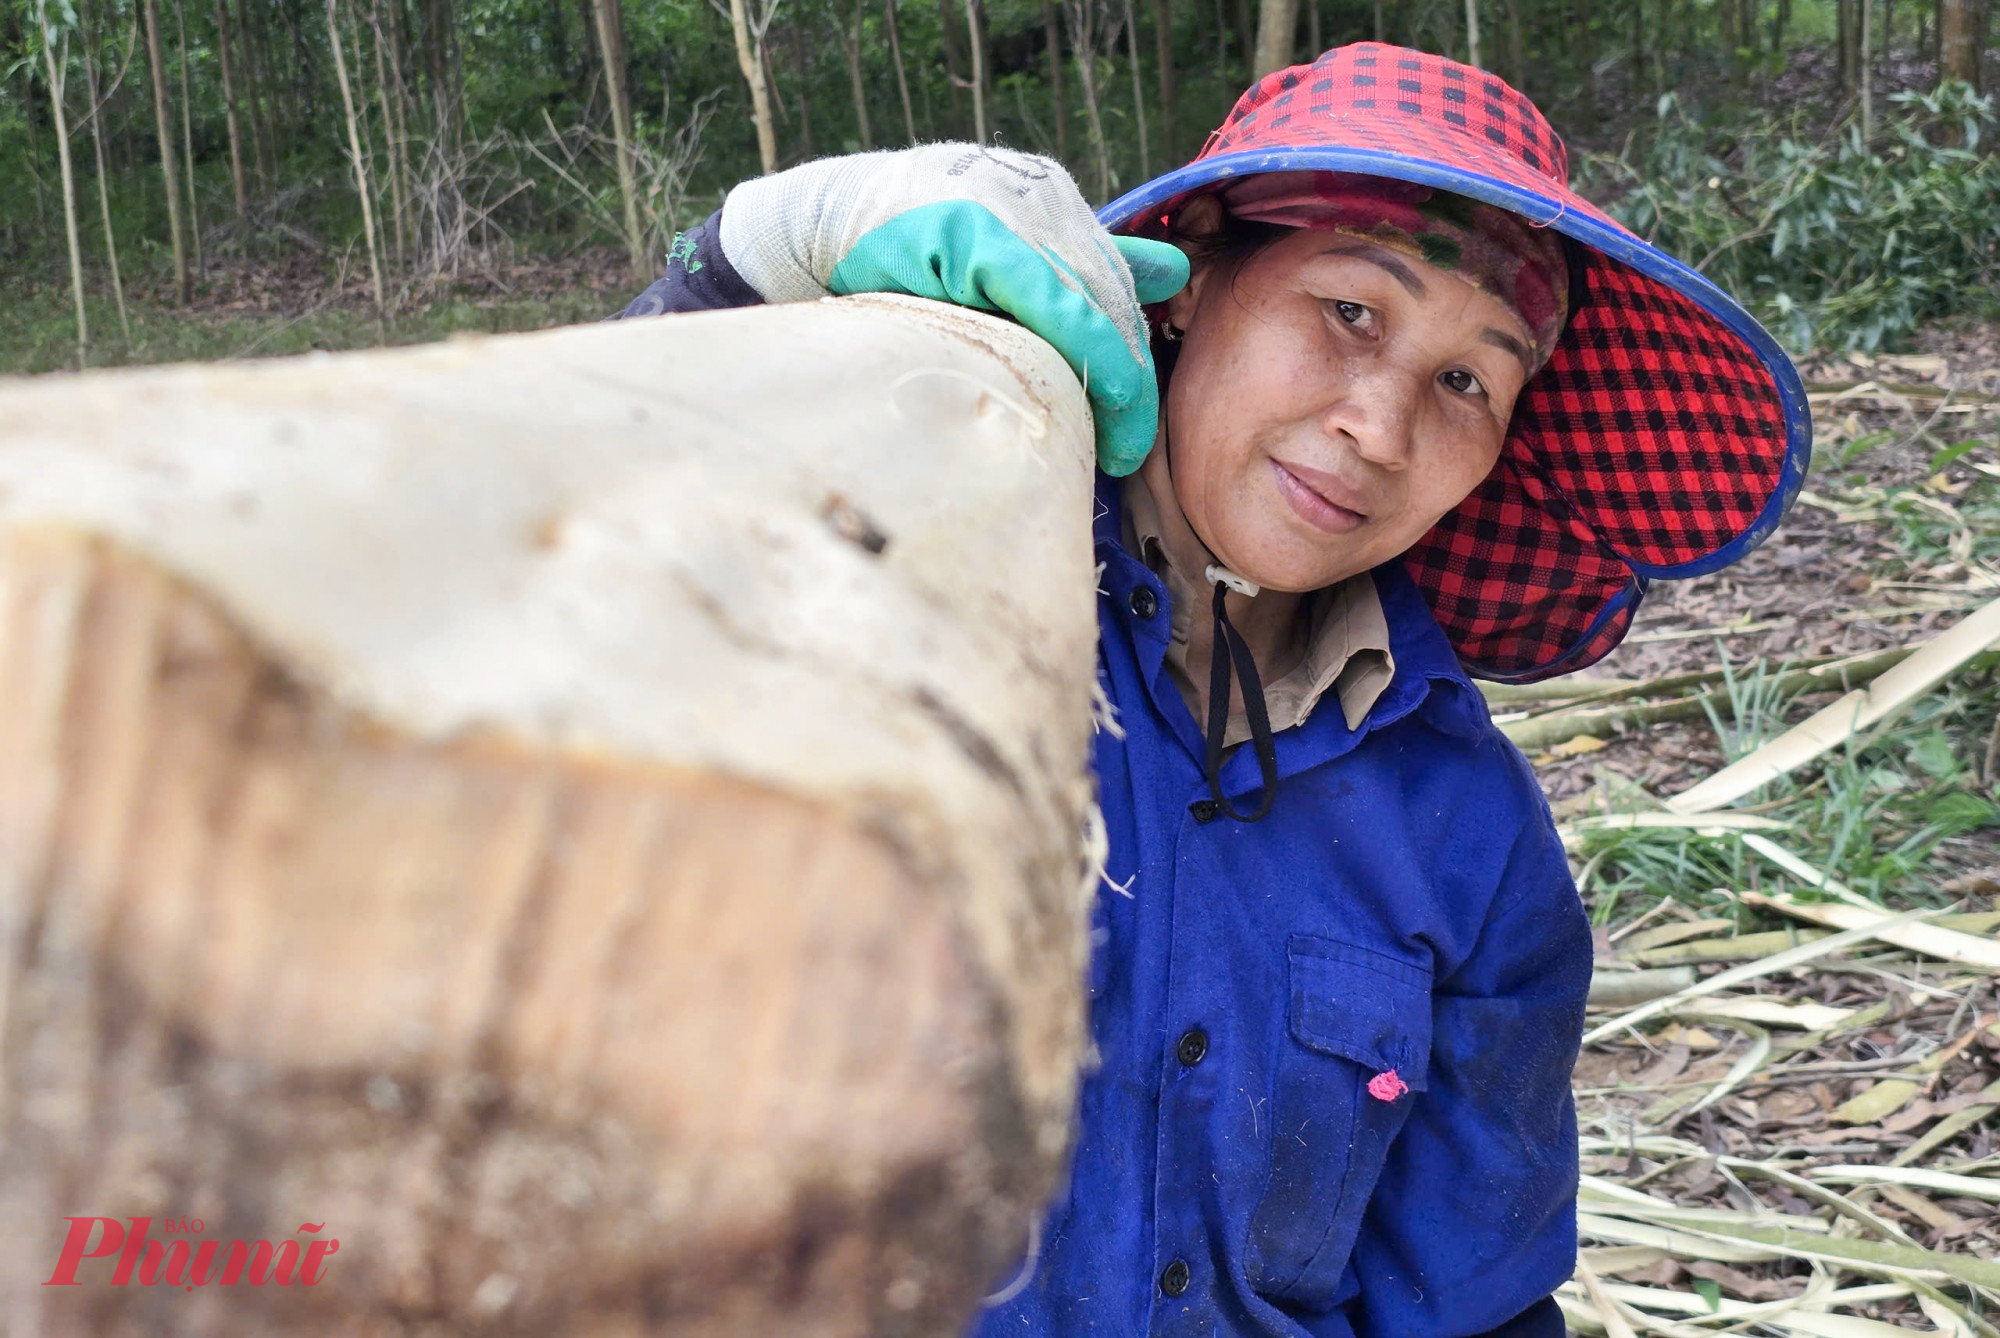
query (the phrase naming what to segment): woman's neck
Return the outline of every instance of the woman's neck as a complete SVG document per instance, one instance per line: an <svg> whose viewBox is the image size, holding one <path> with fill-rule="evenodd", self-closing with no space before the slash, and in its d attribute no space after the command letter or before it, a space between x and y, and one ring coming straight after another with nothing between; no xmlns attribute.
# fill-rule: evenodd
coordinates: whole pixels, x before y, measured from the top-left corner
<svg viewBox="0 0 2000 1338"><path fill-rule="evenodd" d="M1232 591L1225 599L1229 619L1253 654L1263 681L1269 683L1294 667L1298 653L1292 629L1302 595L1266 589L1254 597ZM1155 449L1132 482L1147 488L1159 515L1162 542L1167 560L1183 577L1206 593L1212 588L1203 576L1208 565L1218 561L1190 526L1176 496L1165 450ZM1187 662L1189 674L1205 701L1214 631L1213 620L1206 605L1190 617Z"/></svg>

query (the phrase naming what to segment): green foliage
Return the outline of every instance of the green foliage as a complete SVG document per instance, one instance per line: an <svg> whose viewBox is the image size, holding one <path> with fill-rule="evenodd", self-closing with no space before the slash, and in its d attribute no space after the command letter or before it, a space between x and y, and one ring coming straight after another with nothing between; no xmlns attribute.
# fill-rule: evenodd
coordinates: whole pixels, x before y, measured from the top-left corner
<svg viewBox="0 0 2000 1338"><path fill-rule="evenodd" d="M1977 773L2000 696L1990 673L1985 680L1956 681L1914 705L1907 714L1831 755L1816 768L1768 786L1760 811L1794 826L1777 839L1861 894L1899 904L1936 905L1947 899L1935 889L1945 876L1933 862L1943 842L2000 823L2000 809L1981 789ZM1772 877L1772 869L1732 835L1705 836L1685 829L1639 829L1590 831L1583 847L1595 920L1607 924L1624 901L1651 902L1666 894L1726 915L1735 905L1733 891ZM1731 711L1711 717L1725 759L1734 760L1781 733L1807 709L1773 691L1781 667L1737 673L1723 657Z"/></svg>
<svg viewBox="0 0 2000 1338"><path fill-rule="evenodd" d="M1990 305L2000 264L2000 162L1980 149L1997 130L1993 102L1963 85L1948 85L1931 94L1901 93L1866 142L1856 121L1846 121L1818 142L1806 142L1770 117L1754 116L1741 125L1720 128L1689 116L1672 93L1660 98L1657 119L1617 155L1586 159L1589 183L1623 191L1609 210L1626 225L1693 264L1744 303L1791 348L1877 348L1901 343L1926 321Z"/></svg>

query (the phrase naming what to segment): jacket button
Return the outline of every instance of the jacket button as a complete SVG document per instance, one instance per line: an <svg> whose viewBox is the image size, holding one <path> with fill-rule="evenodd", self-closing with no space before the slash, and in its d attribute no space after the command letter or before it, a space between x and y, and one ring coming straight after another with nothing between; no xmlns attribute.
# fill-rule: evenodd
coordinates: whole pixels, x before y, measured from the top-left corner
<svg viewBox="0 0 2000 1338"><path fill-rule="evenodd" d="M1192 1068L1202 1062L1208 1050L1209 1040L1204 1030L1200 1028L1192 1028L1183 1034L1176 1047L1176 1056L1181 1065Z"/></svg>
<svg viewBox="0 0 2000 1338"><path fill-rule="evenodd" d="M1179 1297L1188 1290L1191 1280L1191 1270L1187 1263L1178 1259L1173 1261L1163 1270L1159 1284L1161 1290L1167 1297Z"/></svg>
<svg viewBox="0 0 2000 1338"><path fill-rule="evenodd" d="M1205 824L1214 820L1221 813L1220 805L1214 799L1200 799L1190 804L1189 811L1197 823Z"/></svg>
<svg viewBox="0 0 2000 1338"><path fill-rule="evenodd" d="M1151 618L1158 612L1158 599L1150 588L1142 585L1134 588L1128 599L1128 606L1133 614L1142 620Z"/></svg>

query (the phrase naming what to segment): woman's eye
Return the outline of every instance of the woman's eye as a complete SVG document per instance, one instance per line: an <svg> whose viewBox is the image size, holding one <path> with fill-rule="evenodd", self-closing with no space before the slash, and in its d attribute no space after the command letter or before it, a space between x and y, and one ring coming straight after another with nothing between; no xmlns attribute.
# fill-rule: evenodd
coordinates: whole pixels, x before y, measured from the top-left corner
<svg viewBox="0 0 2000 1338"><path fill-rule="evenodd" d="M1453 369L1442 374L1439 381L1456 394L1471 395L1484 393L1484 387L1475 375L1462 369Z"/></svg>
<svg viewBox="0 0 2000 1338"><path fill-rule="evenodd" d="M1365 331L1372 329L1374 313L1366 305L1353 302L1336 300L1329 304L1339 319L1346 324Z"/></svg>

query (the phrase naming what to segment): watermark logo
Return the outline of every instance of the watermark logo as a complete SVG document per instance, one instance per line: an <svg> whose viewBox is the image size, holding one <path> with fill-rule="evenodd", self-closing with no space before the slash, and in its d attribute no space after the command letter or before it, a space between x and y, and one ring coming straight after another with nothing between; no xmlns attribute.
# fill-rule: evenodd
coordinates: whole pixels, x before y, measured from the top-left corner
<svg viewBox="0 0 2000 1338"><path fill-rule="evenodd" d="M149 1217L117 1218L67 1217L69 1228L52 1275L43 1286L84 1286L77 1274L86 1260L118 1258L107 1282L114 1287L136 1285L178 1287L250 1285L314 1286L325 1277L327 1259L340 1249L338 1239L284 1240L275 1245L268 1240L201 1240L191 1250L187 1235L205 1232L203 1219L164 1219L161 1233L183 1237L168 1243L149 1238L155 1221ZM325 1224L302 1223L296 1230L302 1235L317 1236Z"/></svg>

